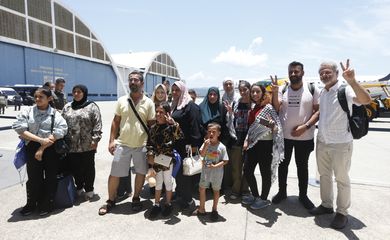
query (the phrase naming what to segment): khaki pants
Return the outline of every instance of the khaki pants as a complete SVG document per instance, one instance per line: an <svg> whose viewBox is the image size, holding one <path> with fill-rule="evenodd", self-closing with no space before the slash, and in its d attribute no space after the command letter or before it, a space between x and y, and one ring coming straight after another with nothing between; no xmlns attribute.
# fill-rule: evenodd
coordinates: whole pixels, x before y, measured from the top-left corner
<svg viewBox="0 0 390 240"><path fill-rule="evenodd" d="M353 142L336 144L326 144L317 140L316 151L317 164L320 177L320 192L322 201L321 205L328 208L333 208L333 171L337 185L337 198L336 203L337 205L336 212L346 215L349 214L347 210L351 204L351 190L349 174L353 146Z"/></svg>

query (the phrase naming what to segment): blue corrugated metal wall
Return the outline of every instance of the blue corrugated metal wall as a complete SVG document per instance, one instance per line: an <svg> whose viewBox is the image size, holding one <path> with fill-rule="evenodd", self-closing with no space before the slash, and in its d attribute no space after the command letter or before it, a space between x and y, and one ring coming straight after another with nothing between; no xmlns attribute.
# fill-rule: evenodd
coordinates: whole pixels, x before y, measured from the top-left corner
<svg viewBox="0 0 390 240"><path fill-rule="evenodd" d="M38 50L2 42L0 42L0 85L29 84L41 85L47 81L52 81L59 77L63 77L66 81L65 91L69 95L73 86L80 83L86 85L88 88L91 100L117 100L117 80L116 75L111 65L107 65L53 53ZM68 97L70 101L72 97Z"/></svg>

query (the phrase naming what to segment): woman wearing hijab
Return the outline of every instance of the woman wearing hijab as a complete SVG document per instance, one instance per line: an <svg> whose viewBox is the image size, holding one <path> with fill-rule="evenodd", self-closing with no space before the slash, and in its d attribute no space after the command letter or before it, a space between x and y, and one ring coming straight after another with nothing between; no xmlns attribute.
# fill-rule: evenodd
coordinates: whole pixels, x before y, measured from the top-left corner
<svg viewBox="0 0 390 240"><path fill-rule="evenodd" d="M221 134L219 138L222 143L229 149L231 148L232 140L233 139L230 134L227 125L227 112L225 104L222 104L220 98L220 93L218 87L212 87L208 89L207 95L199 106L200 108L203 128L206 129L208 124L213 122L218 123L221 127ZM226 191L226 188L230 188L232 185L232 176L231 178L232 172L231 163L227 162L229 163L224 166L224 176L222 189Z"/></svg>
<svg viewBox="0 0 390 240"><path fill-rule="evenodd" d="M73 101L65 105L62 114L68 125L68 133L66 138L69 143L70 151L67 157L70 163L72 173L75 179L78 196L81 196L85 189L85 199L90 200L94 195L95 165L95 155L98 144L101 138L102 130L102 124L100 111L97 105L92 101L87 100L88 94L88 90L86 86L82 85L75 85L72 90L73 97Z"/></svg>
<svg viewBox="0 0 390 240"><path fill-rule="evenodd" d="M159 84L155 86L153 93L151 98L153 102L154 102L156 106L163 102L166 102L168 99L167 91L165 85L161 84Z"/></svg>
<svg viewBox="0 0 390 240"><path fill-rule="evenodd" d="M213 122L218 123L221 127L221 133L220 140L225 146L229 147L230 137L226 122L226 115L227 111L225 105L221 103L219 89L216 87L210 87L208 90L207 95L200 104L199 106L201 114L203 128L206 129L208 124Z"/></svg>
<svg viewBox="0 0 390 240"><path fill-rule="evenodd" d="M191 97L188 93L188 89L182 81L177 81L172 84L172 113L171 115L175 122L179 123L184 135L184 139L176 143L174 148L178 151L183 160L186 156L186 146L191 147L193 152L196 152L201 145L203 140L203 130L201 126L200 111L198 106L192 101ZM176 192L181 198L181 205L183 208L187 208L193 205L192 190L194 188L196 180L192 181L192 177L183 175L182 165L176 177L177 185Z"/></svg>
<svg viewBox="0 0 390 240"><path fill-rule="evenodd" d="M223 81L223 85L224 93L222 97L222 101L230 104L231 106L233 102L237 101L239 96L235 94L234 85L234 81L228 78Z"/></svg>

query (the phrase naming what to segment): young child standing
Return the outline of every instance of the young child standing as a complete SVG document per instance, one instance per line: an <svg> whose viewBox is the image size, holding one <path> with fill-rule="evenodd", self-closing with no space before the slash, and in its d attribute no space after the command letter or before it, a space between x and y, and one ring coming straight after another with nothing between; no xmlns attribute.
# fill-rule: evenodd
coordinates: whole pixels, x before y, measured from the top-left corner
<svg viewBox="0 0 390 240"><path fill-rule="evenodd" d="M226 148L218 139L221 133L221 126L216 123L210 123L207 127L207 134L206 139L200 149L200 154L203 158L203 165L199 184L200 200L200 205L195 212L198 215L205 215L206 190L211 184L213 191L213 205L211 215L210 217L212 221L218 221L218 215L217 208L224 171L223 167L229 160Z"/></svg>
<svg viewBox="0 0 390 240"><path fill-rule="evenodd" d="M163 102L156 105L156 123L150 130L150 136L147 145L147 155L148 163L153 166L153 170L156 174L155 199L155 204L150 213L150 218L156 218L161 211L163 216L169 216L172 211L172 207L171 203L173 183L172 182L172 171L174 162L173 145L179 140L183 138L183 134L178 123L176 123L170 115L171 109L167 102ZM166 204L163 210L160 205L161 192L163 183L165 184L166 194ZM157 163L158 159L168 159L168 166Z"/></svg>

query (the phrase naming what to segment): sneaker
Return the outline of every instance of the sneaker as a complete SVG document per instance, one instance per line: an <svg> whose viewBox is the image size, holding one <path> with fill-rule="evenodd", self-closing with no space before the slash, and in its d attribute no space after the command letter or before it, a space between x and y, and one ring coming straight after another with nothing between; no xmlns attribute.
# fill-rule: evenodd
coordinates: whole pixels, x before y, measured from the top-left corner
<svg viewBox="0 0 390 240"><path fill-rule="evenodd" d="M161 211L161 207L157 205L154 205L149 215L149 218L152 219L156 218L159 214Z"/></svg>
<svg viewBox="0 0 390 240"><path fill-rule="evenodd" d="M173 210L173 208L171 204L167 204L167 206L166 204L162 212L162 216L166 217L170 215L171 215L171 214Z"/></svg>
<svg viewBox="0 0 390 240"><path fill-rule="evenodd" d="M330 226L335 229L343 229L346 225L348 222L348 217L342 214L338 213L337 212Z"/></svg>
<svg viewBox="0 0 390 240"><path fill-rule="evenodd" d="M264 200L259 197L253 202L254 203L250 205L250 208L255 210L264 208L270 205L270 202L268 200Z"/></svg>
<svg viewBox="0 0 390 240"><path fill-rule="evenodd" d="M315 215L332 214L334 212L333 208L327 208L321 205L319 206L314 208L310 210L309 211L310 214Z"/></svg>
<svg viewBox="0 0 390 240"><path fill-rule="evenodd" d="M142 209L142 204L139 197L133 197L131 206L132 210L132 211L137 212L141 211Z"/></svg>
<svg viewBox="0 0 390 240"><path fill-rule="evenodd" d="M192 198L190 202L181 201L180 206L182 210L186 210L194 208L192 207L195 206L195 203L193 199Z"/></svg>
<svg viewBox="0 0 390 240"><path fill-rule="evenodd" d="M238 195L234 193L233 193L228 197L232 200L234 200L238 199Z"/></svg>
<svg viewBox="0 0 390 240"><path fill-rule="evenodd" d="M316 207L314 205L312 202L307 196L306 194L305 196L301 196L300 195L299 200L306 209L310 210Z"/></svg>
<svg viewBox="0 0 390 240"><path fill-rule="evenodd" d="M213 210L210 215L210 220L214 222L218 221L219 215L217 211L215 210Z"/></svg>
<svg viewBox="0 0 390 240"><path fill-rule="evenodd" d="M22 216L26 216L31 215L34 211L36 207L35 206L26 204L22 209L20 212L20 213Z"/></svg>
<svg viewBox="0 0 390 240"><path fill-rule="evenodd" d="M251 205L255 200L255 198L251 195L246 195L242 197L242 204L247 205Z"/></svg>
<svg viewBox="0 0 390 240"><path fill-rule="evenodd" d="M49 213L53 211L53 208L49 207L45 207L39 210L39 216L43 217L44 216L48 215Z"/></svg>
<svg viewBox="0 0 390 240"><path fill-rule="evenodd" d="M90 191L85 193L85 198L87 201L92 199L94 196L94 191Z"/></svg>
<svg viewBox="0 0 390 240"><path fill-rule="evenodd" d="M76 191L77 197L81 197L84 193L84 190L82 189L80 189Z"/></svg>
<svg viewBox="0 0 390 240"><path fill-rule="evenodd" d="M272 199L272 203L277 204L279 204L281 201L286 199L287 197L287 196L286 192L283 192L279 191Z"/></svg>

